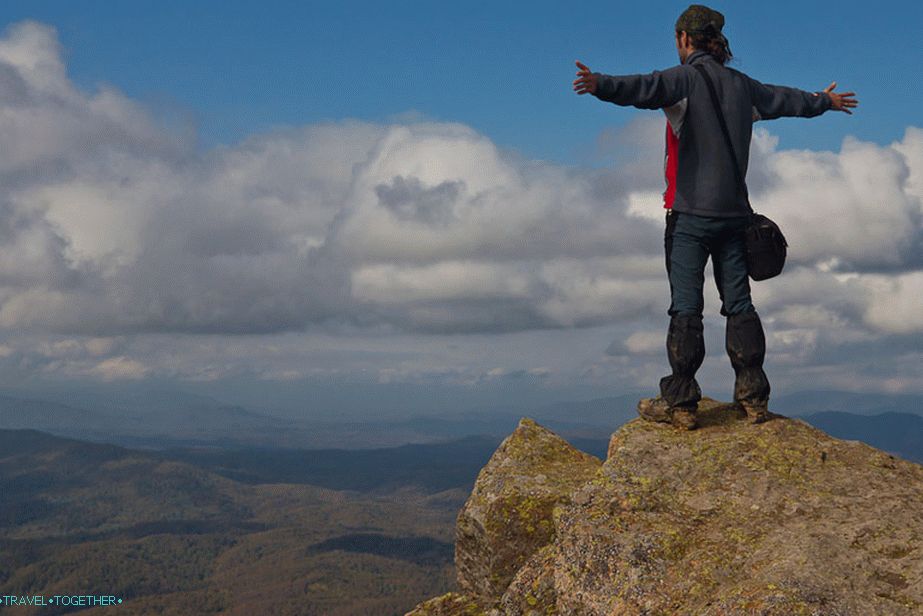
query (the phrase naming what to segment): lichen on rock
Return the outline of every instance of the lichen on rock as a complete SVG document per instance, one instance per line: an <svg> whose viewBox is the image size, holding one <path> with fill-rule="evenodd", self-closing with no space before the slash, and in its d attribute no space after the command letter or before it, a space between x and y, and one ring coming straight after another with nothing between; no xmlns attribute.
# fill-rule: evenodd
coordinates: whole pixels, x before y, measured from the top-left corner
<svg viewBox="0 0 923 616"><path fill-rule="evenodd" d="M573 490L587 481L601 464L599 459L576 449L553 432L524 417L513 433L504 440L479 474L471 495L457 518L456 537L456 563L459 586L463 591L492 600L498 600L518 570L535 551L552 541L554 534L552 510L557 503L568 501Z"/></svg>
<svg viewBox="0 0 923 616"><path fill-rule="evenodd" d="M420 604L404 616L488 616L487 612L481 603L474 597L462 593L451 592L428 600Z"/></svg>
<svg viewBox="0 0 923 616"><path fill-rule="evenodd" d="M552 544L547 544L534 553L519 570L514 578L502 596L498 607L502 614L509 615L526 615L535 616L556 614L556 598L554 584L554 574L555 554Z"/></svg>

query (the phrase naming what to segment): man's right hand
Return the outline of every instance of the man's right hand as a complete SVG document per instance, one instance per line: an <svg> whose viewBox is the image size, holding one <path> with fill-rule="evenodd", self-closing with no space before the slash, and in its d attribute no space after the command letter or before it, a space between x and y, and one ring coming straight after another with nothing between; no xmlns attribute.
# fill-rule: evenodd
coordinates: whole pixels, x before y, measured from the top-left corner
<svg viewBox="0 0 923 616"><path fill-rule="evenodd" d="M573 89L579 94L589 93L594 94L597 86L597 80L595 75L591 72L589 68L577 60L576 65L580 70L576 73L578 77L573 83Z"/></svg>
<svg viewBox="0 0 923 616"><path fill-rule="evenodd" d="M852 113L848 108L857 106L858 102L855 98L851 98L856 94L854 92L840 93L832 92L837 82L833 82L827 87L823 91L829 95L832 101L831 109L845 112L851 115Z"/></svg>

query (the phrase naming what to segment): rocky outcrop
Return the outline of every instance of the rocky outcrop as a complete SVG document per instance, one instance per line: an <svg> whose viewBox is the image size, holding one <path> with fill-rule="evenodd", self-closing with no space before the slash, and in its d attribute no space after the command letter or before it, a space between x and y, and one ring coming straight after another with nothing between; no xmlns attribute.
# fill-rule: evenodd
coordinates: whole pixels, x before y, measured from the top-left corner
<svg viewBox="0 0 923 616"><path fill-rule="evenodd" d="M558 436L527 418L523 418L514 432L504 440L479 474L472 492L457 519L456 532L456 568L459 587L464 592L487 599L500 596L532 553L551 542L554 536L552 509L556 504L568 502L570 493L590 479L602 465L599 459L576 449Z"/></svg>
<svg viewBox="0 0 923 616"><path fill-rule="evenodd" d="M923 614L923 468L859 442L838 440L804 422L779 415L763 424L749 424L735 406L704 398L699 404L700 429L688 432L638 418L625 424L612 435L605 462L583 453L526 417L501 445L480 474L471 495L457 519L456 557L459 591L421 603L409 615L626 615L897 616Z"/></svg>

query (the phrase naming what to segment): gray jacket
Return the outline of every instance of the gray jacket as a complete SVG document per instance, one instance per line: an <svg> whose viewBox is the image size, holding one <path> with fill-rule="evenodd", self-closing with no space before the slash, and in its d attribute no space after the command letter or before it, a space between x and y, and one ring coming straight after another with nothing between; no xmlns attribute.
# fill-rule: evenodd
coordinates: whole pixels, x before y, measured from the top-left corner
<svg viewBox="0 0 923 616"><path fill-rule="evenodd" d="M712 78L725 118L741 172L746 178L753 121L760 119L773 119L785 116L815 117L831 108L831 99L826 92L811 93L791 87L763 84L736 70L722 65L705 51L696 50L687 57L685 63L653 73L615 76L597 73L597 86L594 96L604 101L646 109L663 109L667 117L664 169L667 189L664 193L664 207L676 211L708 216L726 217L747 215L749 211L744 193L739 189L730 155L704 79L692 65L702 63Z"/></svg>

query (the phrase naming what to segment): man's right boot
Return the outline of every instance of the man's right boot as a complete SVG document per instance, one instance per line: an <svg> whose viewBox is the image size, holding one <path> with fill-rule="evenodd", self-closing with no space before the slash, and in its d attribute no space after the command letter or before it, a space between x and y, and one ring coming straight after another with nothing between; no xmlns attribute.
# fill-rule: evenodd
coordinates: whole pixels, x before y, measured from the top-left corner
<svg viewBox="0 0 923 616"><path fill-rule="evenodd" d="M660 384L661 395L671 406L694 410L702 396L700 387L695 378L695 374L704 360L705 352L703 333L703 320L701 315L675 315L671 317L666 344L669 362L672 369L672 374L661 379Z"/></svg>
<svg viewBox="0 0 923 616"><path fill-rule="evenodd" d="M744 408L751 423L761 423L769 419L768 402L770 391L770 386L762 367L765 355L765 337L758 314L754 311L728 315L726 327L726 349L735 372L734 400Z"/></svg>
<svg viewBox="0 0 923 616"><path fill-rule="evenodd" d="M676 427L686 430L693 430L697 428L696 407L672 407L661 395L654 398L645 398L639 401L637 409L640 416L648 421L670 423Z"/></svg>

